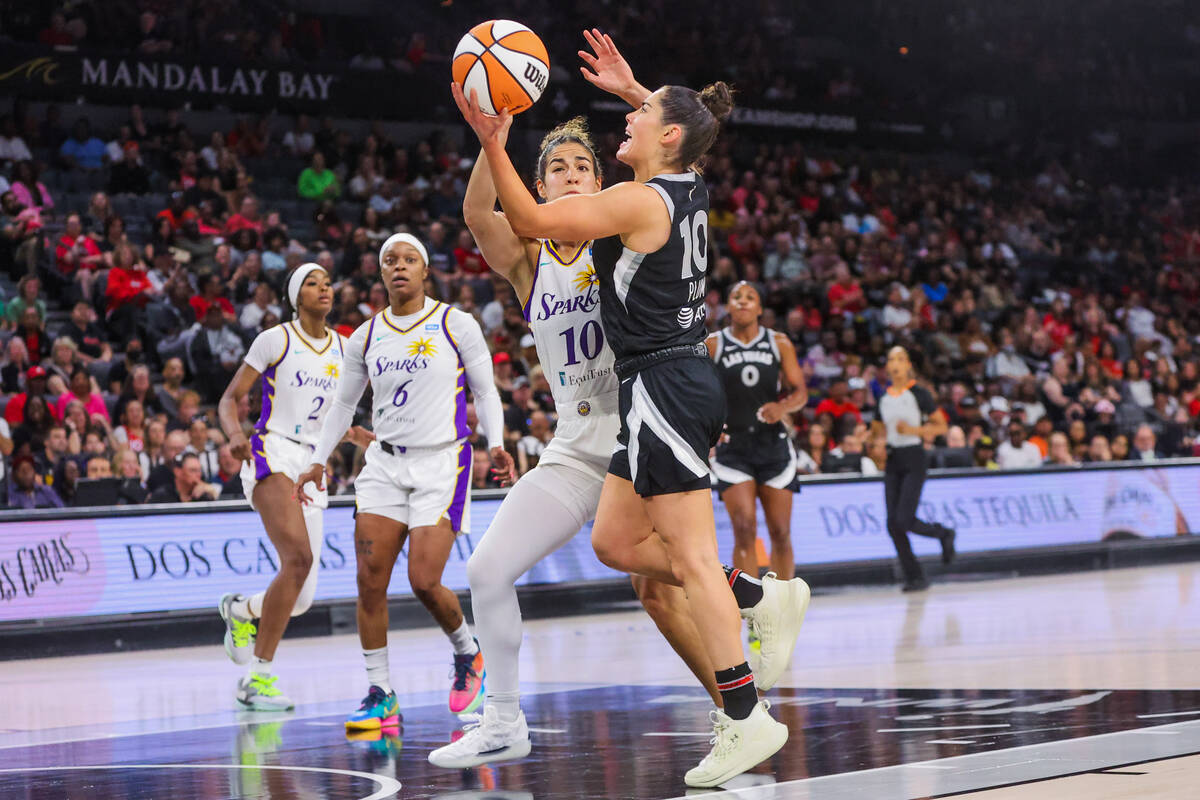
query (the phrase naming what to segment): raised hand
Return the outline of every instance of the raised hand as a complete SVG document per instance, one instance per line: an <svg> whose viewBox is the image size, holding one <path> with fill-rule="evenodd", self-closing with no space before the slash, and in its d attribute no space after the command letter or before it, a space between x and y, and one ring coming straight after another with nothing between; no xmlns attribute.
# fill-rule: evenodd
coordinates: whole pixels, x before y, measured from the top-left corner
<svg viewBox="0 0 1200 800"><path fill-rule="evenodd" d="M637 84L631 68L628 63L619 52L610 36L602 33L599 29L583 30L583 36L595 54L579 49L578 54L587 66L579 68L583 77L598 88L624 98L626 93Z"/></svg>
<svg viewBox="0 0 1200 800"><path fill-rule="evenodd" d="M509 130L512 122L512 117L508 109L502 109L499 115L489 115L481 110L478 103L477 90L472 88L469 101L464 94L462 86L455 81L451 85L451 91L457 106L467 122L477 135L481 144L486 147L490 144L495 145L502 149L505 147Z"/></svg>

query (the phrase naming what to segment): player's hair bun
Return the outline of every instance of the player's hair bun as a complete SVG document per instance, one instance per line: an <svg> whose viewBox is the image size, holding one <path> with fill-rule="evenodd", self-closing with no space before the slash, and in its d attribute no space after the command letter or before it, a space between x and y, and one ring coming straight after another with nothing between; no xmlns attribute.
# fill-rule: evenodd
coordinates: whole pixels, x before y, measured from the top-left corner
<svg viewBox="0 0 1200 800"><path fill-rule="evenodd" d="M722 81L718 81L703 88L699 93L699 100L717 120L724 121L731 113L733 106L733 92L729 85Z"/></svg>

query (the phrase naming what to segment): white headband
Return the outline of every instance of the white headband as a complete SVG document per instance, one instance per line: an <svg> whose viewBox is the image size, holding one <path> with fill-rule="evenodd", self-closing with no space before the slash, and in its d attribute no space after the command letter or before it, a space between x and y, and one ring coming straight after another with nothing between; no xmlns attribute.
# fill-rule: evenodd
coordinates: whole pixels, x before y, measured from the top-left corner
<svg viewBox="0 0 1200 800"><path fill-rule="evenodd" d="M397 233L388 238L382 246L379 252L379 262L382 267L385 254L389 248L398 243L407 243L417 250L421 256L426 266L430 265L426 248L418 238L408 233Z"/></svg>
<svg viewBox="0 0 1200 800"><path fill-rule="evenodd" d="M320 271L325 272L325 268L315 263L310 262L302 265L294 271L288 282L287 293L288 298L294 311L299 312L298 301L299 293L306 277L314 271Z"/></svg>

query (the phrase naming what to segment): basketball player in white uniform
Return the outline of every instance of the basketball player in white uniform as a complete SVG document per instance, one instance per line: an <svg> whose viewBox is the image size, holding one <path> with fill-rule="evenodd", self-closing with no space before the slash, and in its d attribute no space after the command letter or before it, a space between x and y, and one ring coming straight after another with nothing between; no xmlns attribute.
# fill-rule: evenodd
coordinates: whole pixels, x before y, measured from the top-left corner
<svg viewBox="0 0 1200 800"><path fill-rule="evenodd" d="M302 510L292 499L296 479L308 466L325 417L332 404L342 371L344 343L340 335L324 324L333 296L329 274L312 262L296 268L286 283L287 298L296 317L259 334L218 404L219 418L234 455L244 461L241 477L245 495L260 514L266 530L279 555L279 571L267 590L247 598L230 593L223 596L218 607L226 624L225 649L235 664L249 664L247 675L238 684L237 699L243 706L257 710L287 710L294 705L276 686L271 660L291 616L299 616L311 606L316 588L323 533L323 512L328 503L327 493L309 486L314 501ZM247 440L237 415L237 405L256 382L261 382L262 408L254 434Z"/></svg>
<svg viewBox="0 0 1200 800"><path fill-rule="evenodd" d="M620 423L617 411L617 380L600 321L599 288L592 263L590 242L574 243L519 239L495 208L496 193L482 152L471 176L464 202L464 216L488 264L512 283L535 340L539 361L551 386L559 419L555 434L536 466L511 489L467 565L476 630L488 662L488 689L481 722L469 724L465 736L430 754L429 761L441 767L460 768L523 757L531 751L527 725L519 704L518 659L522 628L515 583L527 570L572 539L595 515ZM594 148L582 117L555 127L543 140L538 165L538 194L548 202L564 195L597 192L601 184ZM665 634L689 623L680 589L644 579L634 580L640 597ZM719 695L700 642L680 636L685 645L675 646L719 705Z"/></svg>
<svg viewBox="0 0 1200 800"><path fill-rule="evenodd" d="M399 711L389 674L387 647L387 587L398 553L408 540L408 577L413 591L449 636L454 650L454 674L449 703L452 713L469 713L482 703L483 656L463 617L457 596L440 582L456 534L466 529L473 453L468 438L465 389L470 386L497 473L506 481L513 478L513 461L503 448L503 412L493 379L491 358L480 327L472 316L424 295L429 260L423 244L410 234L396 234L386 241L380 251L381 274L389 296L389 306L359 327L347 342L343 381L303 480L322 485L325 461L352 421L355 408L369 380L373 391L372 423L376 441L367 448L365 466L355 482L357 512L355 538L358 572L358 627L367 667L369 691L360 708L345 721L348 729L386 728L397 724ZM308 492L297 495L304 503Z"/></svg>

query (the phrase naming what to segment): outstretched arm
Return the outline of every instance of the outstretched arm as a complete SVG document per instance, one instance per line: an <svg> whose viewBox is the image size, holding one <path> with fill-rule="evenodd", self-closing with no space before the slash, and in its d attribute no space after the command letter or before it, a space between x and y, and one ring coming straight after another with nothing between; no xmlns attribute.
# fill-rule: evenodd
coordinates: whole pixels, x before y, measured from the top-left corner
<svg viewBox="0 0 1200 800"><path fill-rule="evenodd" d="M617 49L611 37L597 29L583 31L583 36L594 51L594 55L582 49L577 53L587 66L579 68L583 77L598 88L620 97L633 107L637 109L652 92L636 81L630 66Z"/></svg>
<svg viewBox="0 0 1200 800"><path fill-rule="evenodd" d="M584 241L620 235L627 246L641 252L651 252L661 247L669 239L671 221L665 205L655 190L637 183L622 183L595 194L564 196L550 203L538 204L524 186L504 147L512 117L506 108L499 116L487 115L479 109L474 89L471 102L467 100L459 84L452 83L452 93L460 110L480 139L502 207L513 232L520 237Z"/></svg>

